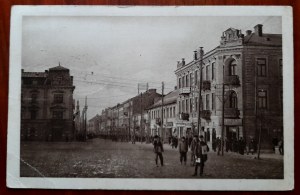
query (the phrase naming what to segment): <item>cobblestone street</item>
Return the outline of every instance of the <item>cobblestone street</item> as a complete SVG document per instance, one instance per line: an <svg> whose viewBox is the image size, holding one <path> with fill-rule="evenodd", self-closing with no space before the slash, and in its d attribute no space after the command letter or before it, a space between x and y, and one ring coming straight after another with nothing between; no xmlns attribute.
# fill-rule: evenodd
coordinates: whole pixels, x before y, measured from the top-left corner
<svg viewBox="0 0 300 195"><path fill-rule="evenodd" d="M126 142L113 142L111 140L95 139L85 142L21 142L21 177L88 177L111 178L193 178L194 167L190 166L190 150L188 153L188 161L187 165L181 165L179 159L179 152L166 144L164 145L165 149L164 155L165 166L156 167L154 159L155 155L152 150L152 144L139 143L133 144ZM262 154L262 159L258 160L251 155L241 155L234 153L224 153L224 156L217 156L215 152L210 151L207 161L205 165L204 174L201 178L230 178L234 179L241 178L251 179L258 178L263 179L267 178L278 179L283 178L283 160L282 156L273 154L267 155Z"/></svg>

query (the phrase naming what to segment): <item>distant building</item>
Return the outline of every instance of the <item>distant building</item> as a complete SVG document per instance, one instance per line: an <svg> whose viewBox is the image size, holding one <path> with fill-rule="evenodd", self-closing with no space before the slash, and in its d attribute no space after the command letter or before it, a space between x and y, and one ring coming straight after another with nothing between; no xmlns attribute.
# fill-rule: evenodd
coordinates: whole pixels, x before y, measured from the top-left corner
<svg viewBox="0 0 300 195"><path fill-rule="evenodd" d="M92 138L100 134L100 117L97 113L97 115L92 118L93 119L88 120L87 135L90 138Z"/></svg>
<svg viewBox="0 0 300 195"><path fill-rule="evenodd" d="M202 67L201 118L201 129L197 130L197 115L199 104L198 99L200 76L200 51L195 51L193 61L186 63L184 59L177 63L177 68L175 72L177 79L179 94L177 101L178 107L178 113L182 113L188 116L188 123L178 130L184 133L188 131L205 135L206 141L210 143L215 139L222 136L222 89L223 83L225 88L224 121L225 128L224 137L229 141L233 141L242 137L247 140L251 138L258 140L259 136L259 131L261 128L262 148L270 149L272 145L272 138L277 137L281 137L283 133L282 66L282 34L269 34L263 33L263 26L259 24L254 27L254 32L246 31L246 35L242 34L240 30L230 28L223 32L219 46L212 50L204 54Z"/></svg>
<svg viewBox="0 0 300 195"><path fill-rule="evenodd" d="M177 130L176 125L178 121L177 116L178 116L177 105L178 90L175 90L171 92L164 96L163 113L163 124L161 120L162 118L162 99L160 98L151 106L147 109L150 122L150 126L151 136L159 135L159 136L164 138L164 141L167 141L170 136L182 136Z"/></svg>
<svg viewBox="0 0 300 195"><path fill-rule="evenodd" d="M75 108L73 97L73 92L75 88L73 85L73 78L70 74L70 70L59 65L44 72L26 72L22 69L21 101L21 140L36 141L69 141L74 140L74 135L73 112Z"/></svg>

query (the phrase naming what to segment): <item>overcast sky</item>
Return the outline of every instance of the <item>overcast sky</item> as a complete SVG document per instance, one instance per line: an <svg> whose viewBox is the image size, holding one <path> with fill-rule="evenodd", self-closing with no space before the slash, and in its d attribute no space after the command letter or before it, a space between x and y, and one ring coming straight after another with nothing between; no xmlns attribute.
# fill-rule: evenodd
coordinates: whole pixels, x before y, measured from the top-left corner
<svg viewBox="0 0 300 195"><path fill-rule="evenodd" d="M85 96L88 96L88 119L100 113L102 109L120 103L137 94L137 83L149 83L149 88L156 88L161 93L161 81L165 82L165 92L172 90L176 84L175 72L177 61L184 57L188 63L193 57L193 51L202 46L206 52L216 47L219 43L222 32L231 27L242 30L242 34L249 29L253 31L253 27L257 24L263 24L263 32L281 34L281 17L153 17L69 17L38 17L23 17L22 50L22 68L26 71L33 71L42 72L52 67L57 66L59 62L63 66L70 69L71 73L74 77L74 86L75 84L74 99L80 100L80 109L82 110Z"/></svg>

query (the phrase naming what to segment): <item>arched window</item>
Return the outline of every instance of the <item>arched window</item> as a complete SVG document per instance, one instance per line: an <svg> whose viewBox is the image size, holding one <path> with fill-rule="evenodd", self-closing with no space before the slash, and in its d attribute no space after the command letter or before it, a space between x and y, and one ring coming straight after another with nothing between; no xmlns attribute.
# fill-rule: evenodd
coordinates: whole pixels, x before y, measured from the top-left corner
<svg viewBox="0 0 300 195"><path fill-rule="evenodd" d="M230 76L235 75L236 75L237 71L236 73L236 69L237 65L236 60L232 60L229 66L229 74Z"/></svg>
<svg viewBox="0 0 300 195"><path fill-rule="evenodd" d="M229 97L229 107L232 108L237 108L237 102L238 104L237 96L236 92L232 91L231 90Z"/></svg>

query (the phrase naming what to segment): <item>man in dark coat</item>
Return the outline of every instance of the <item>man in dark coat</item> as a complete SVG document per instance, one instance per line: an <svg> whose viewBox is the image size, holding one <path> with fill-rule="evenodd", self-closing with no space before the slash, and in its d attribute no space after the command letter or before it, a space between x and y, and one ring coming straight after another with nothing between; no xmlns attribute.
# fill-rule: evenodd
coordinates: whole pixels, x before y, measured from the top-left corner
<svg viewBox="0 0 300 195"><path fill-rule="evenodd" d="M160 142L160 137L156 135L154 138L154 143L153 141L154 148L153 150L156 155L155 160L157 168L158 166L158 157L159 157L161 165L162 167L163 165L163 157L162 152L164 152L163 145L161 141Z"/></svg>
<svg viewBox="0 0 300 195"><path fill-rule="evenodd" d="M191 145L191 165L194 166L195 164L195 154L194 153L196 145L198 141L196 140L199 140L198 135L195 135L193 138Z"/></svg>
<svg viewBox="0 0 300 195"><path fill-rule="evenodd" d="M197 142L194 152L195 153L196 161L195 171L193 175L194 176L198 175L197 174L198 166L200 166L200 176L204 175L203 174L204 169L204 165L207 159L207 153L209 150L209 148L207 144L204 140L204 138L201 134L200 139L201 140Z"/></svg>
<svg viewBox="0 0 300 195"><path fill-rule="evenodd" d="M188 146L187 139L186 141L185 137L182 137L181 142L180 140L179 145L180 161L182 165L182 161L184 161L184 165L186 165L187 156Z"/></svg>

